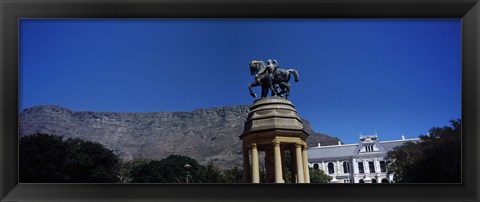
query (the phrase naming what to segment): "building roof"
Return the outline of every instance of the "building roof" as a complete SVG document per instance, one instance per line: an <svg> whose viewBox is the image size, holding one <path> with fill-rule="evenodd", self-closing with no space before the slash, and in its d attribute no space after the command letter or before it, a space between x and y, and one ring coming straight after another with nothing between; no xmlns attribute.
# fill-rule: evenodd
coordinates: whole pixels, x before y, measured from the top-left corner
<svg viewBox="0 0 480 202"><path fill-rule="evenodd" d="M308 149L307 155L309 160L321 159L340 158L345 157L349 157L357 155L369 155L373 153L363 151L361 154L360 151L364 144L371 144L369 145L375 144L378 149L377 153L379 152L384 154L389 151L393 150L394 148L403 144L407 142L419 142L420 140L419 138L411 139L407 139L387 141L378 141L375 136L371 142L369 138L366 143L365 138L361 138L359 143L355 144L337 145L325 146L315 147Z"/></svg>
<svg viewBox="0 0 480 202"><path fill-rule="evenodd" d="M350 156L355 153L354 152L357 147L357 144L350 144L346 145L338 145L330 146L316 147L309 149L307 153L308 157L308 159L331 158L338 157Z"/></svg>
<svg viewBox="0 0 480 202"><path fill-rule="evenodd" d="M420 139L404 139L406 140L402 140L386 141L380 142L380 143L387 151L387 152L392 150L396 147L401 145L407 142L419 142Z"/></svg>

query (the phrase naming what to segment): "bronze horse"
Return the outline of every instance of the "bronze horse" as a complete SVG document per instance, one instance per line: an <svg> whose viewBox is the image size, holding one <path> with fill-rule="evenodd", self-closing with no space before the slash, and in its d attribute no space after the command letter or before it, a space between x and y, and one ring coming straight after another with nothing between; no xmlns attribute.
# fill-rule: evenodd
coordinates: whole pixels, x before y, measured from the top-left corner
<svg viewBox="0 0 480 202"><path fill-rule="evenodd" d="M294 69L283 69L270 66L266 67L265 62L258 60L254 60L250 62L250 73L255 76L255 81L248 85L250 95L253 97L257 97L257 95L252 91L252 87L255 87L261 85L262 89L261 98L267 97L268 91L270 88L272 96L279 96L287 98L290 94L290 85L288 82L290 79L290 74L294 74L295 82L298 82L299 80L298 72ZM277 92L277 88L281 88L281 92Z"/></svg>

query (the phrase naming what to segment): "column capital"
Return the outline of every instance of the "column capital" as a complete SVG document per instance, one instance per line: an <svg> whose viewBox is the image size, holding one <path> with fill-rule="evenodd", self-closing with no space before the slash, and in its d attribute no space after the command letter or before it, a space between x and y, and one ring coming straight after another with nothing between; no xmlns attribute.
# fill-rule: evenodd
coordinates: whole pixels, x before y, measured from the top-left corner
<svg viewBox="0 0 480 202"><path fill-rule="evenodd" d="M251 146L252 149L257 149L257 144L256 143L252 143Z"/></svg>
<svg viewBox="0 0 480 202"><path fill-rule="evenodd" d="M272 142L274 147L279 147L280 146L280 142L276 140L275 140Z"/></svg>
<svg viewBox="0 0 480 202"><path fill-rule="evenodd" d="M295 143L295 147L298 148L300 148L304 145L300 143L299 143Z"/></svg>

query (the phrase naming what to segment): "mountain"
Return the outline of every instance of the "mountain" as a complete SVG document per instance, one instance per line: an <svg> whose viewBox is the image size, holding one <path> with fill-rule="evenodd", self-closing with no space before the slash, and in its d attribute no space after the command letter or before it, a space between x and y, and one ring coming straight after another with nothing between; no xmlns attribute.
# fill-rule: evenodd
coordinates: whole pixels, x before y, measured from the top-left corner
<svg viewBox="0 0 480 202"><path fill-rule="evenodd" d="M79 138L100 143L112 150L121 158L127 160L138 158L161 159L173 154L185 155L194 158L202 164L212 162L220 167L227 168L236 166L241 167L242 163L242 156L241 141L239 137L243 130L243 126L249 111L249 106L229 106L204 109L197 109L191 112L150 112L146 113L134 112L78 112L57 106L37 106L23 110L19 116L19 133L20 137L38 133L44 133L64 136L64 138ZM311 129L310 123L302 118L305 130L311 134L307 141L309 147L317 146L318 141L323 145L337 144L340 139L315 132Z"/></svg>

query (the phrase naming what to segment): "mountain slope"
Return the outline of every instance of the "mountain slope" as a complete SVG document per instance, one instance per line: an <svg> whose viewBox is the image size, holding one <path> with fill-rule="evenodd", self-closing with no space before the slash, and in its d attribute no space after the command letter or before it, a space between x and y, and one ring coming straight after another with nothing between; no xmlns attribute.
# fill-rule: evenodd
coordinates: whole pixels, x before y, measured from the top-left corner
<svg viewBox="0 0 480 202"><path fill-rule="evenodd" d="M64 136L66 138L72 138L76 137L86 140L99 142L113 151L123 159L143 158L158 159L164 158L171 154L177 154L189 156L204 164L212 161L220 167L228 167L241 166L242 158L241 141L238 136L242 133L245 120L249 111L249 106L230 106L205 109L198 109L191 112L160 112L138 113L114 112L75 112L65 108L56 106L37 106L23 110L20 115L19 124L19 135L23 136L38 133L45 133ZM340 139L322 134L312 132L309 121L302 119L306 131L312 133L307 140L309 146L316 146L318 141L323 145L337 144Z"/></svg>

